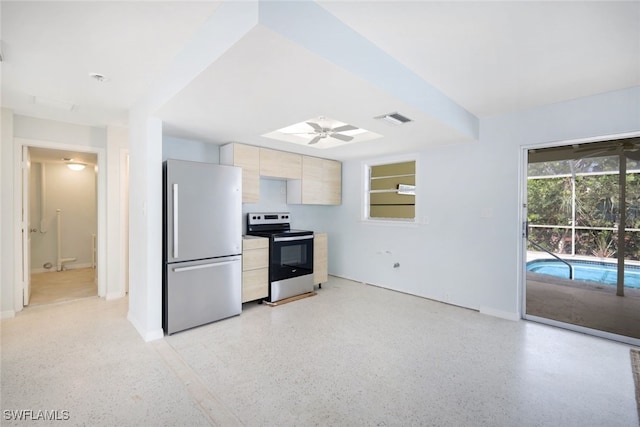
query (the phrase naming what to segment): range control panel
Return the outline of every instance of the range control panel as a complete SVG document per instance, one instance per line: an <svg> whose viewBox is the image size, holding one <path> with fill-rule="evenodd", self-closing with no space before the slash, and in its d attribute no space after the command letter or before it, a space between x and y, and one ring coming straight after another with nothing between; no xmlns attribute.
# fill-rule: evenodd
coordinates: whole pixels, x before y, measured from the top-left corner
<svg viewBox="0 0 640 427"><path fill-rule="evenodd" d="M247 213L247 223L250 225L264 225L281 224L285 224L290 223L290 214L287 212L283 212L279 213Z"/></svg>

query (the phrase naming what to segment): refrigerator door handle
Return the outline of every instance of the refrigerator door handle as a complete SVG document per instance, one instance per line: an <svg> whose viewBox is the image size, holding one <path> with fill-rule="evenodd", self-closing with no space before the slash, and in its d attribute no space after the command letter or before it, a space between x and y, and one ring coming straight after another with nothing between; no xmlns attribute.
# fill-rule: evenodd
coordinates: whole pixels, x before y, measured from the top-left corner
<svg viewBox="0 0 640 427"><path fill-rule="evenodd" d="M241 260L240 256L227 261L196 265L195 266L179 267L173 268L173 272L179 272L190 271L200 269L216 267L222 266L234 263Z"/></svg>
<svg viewBox="0 0 640 427"><path fill-rule="evenodd" d="M173 207L172 205L173 211L173 257L178 259L178 198L178 184L174 183L172 187L173 191Z"/></svg>

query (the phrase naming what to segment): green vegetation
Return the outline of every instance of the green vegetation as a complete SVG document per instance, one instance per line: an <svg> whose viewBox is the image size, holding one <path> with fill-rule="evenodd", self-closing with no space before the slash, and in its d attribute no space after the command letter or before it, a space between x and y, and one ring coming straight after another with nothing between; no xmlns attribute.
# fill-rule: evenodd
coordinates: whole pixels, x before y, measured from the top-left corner
<svg viewBox="0 0 640 427"><path fill-rule="evenodd" d="M529 239L556 253L584 255L602 257L616 257L618 248L617 239L617 229L619 218L619 189L618 174L609 173L617 169L617 157L529 164L528 197L528 217L529 225L546 227L529 227ZM629 161L626 190L626 207L625 258L629 260L640 260L640 218L640 162ZM572 236L575 220L575 242Z"/></svg>

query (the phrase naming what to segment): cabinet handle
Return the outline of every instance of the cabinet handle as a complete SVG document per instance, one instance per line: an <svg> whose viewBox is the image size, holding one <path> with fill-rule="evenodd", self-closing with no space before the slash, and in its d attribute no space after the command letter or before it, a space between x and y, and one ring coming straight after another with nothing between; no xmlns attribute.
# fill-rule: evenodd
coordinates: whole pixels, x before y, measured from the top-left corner
<svg viewBox="0 0 640 427"><path fill-rule="evenodd" d="M312 235L304 235L302 236L282 237L274 237L274 242L275 242L296 241L301 240L313 239L315 237Z"/></svg>

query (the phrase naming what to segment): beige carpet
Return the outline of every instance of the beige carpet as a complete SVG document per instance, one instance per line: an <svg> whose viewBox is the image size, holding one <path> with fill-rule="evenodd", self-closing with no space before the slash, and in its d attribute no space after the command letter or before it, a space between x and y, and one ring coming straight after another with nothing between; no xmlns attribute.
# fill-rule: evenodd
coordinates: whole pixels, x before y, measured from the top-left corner
<svg viewBox="0 0 640 427"><path fill-rule="evenodd" d="M630 349L631 360L632 370L635 382L636 401L638 410L639 423L640 425L640 349Z"/></svg>
<svg viewBox="0 0 640 427"><path fill-rule="evenodd" d="M97 286L95 280L95 269L91 268L84 268L82 269L74 269L57 272L50 272L34 274L31 275L31 294L29 306L63 302L76 299L89 297L97 295Z"/></svg>

